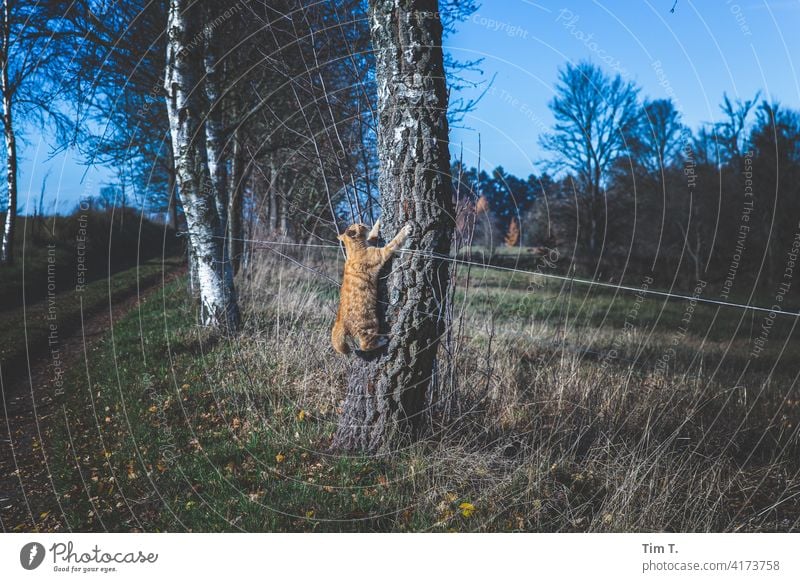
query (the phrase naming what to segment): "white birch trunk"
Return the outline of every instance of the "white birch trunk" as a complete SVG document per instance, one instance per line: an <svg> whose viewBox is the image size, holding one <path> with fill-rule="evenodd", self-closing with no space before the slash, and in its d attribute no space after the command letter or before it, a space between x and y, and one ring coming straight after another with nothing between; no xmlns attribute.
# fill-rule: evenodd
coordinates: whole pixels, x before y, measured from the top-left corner
<svg viewBox="0 0 800 582"><path fill-rule="evenodd" d="M205 144L200 138L202 107L199 92L195 90L198 78L198 65L203 56L191 52L188 42L201 32L201 7L190 0L170 0L168 23L167 59L165 85L176 175L186 216L189 241L195 260L201 305L202 325L237 329L239 322L239 313L232 278L226 277L224 266L224 234L213 190L207 186L210 182L206 156Z"/></svg>
<svg viewBox="0 0 800 582"><path fill-rule="evenodd" d="M217 34L215 30L209 30L204 36L205 40L204 47L205 51L203 58L205 73L203 84L208 106L204 121L204 126L206 141L207 161L209 173L209 184L215 200L218 215L221 223L220 227L222 231L226 233L228 196L227 172L224 148L225 141L221 102L222 92L221 73L217 55L218 45ZM209 17L207 21L213 21L213 13L208 13Z"/></svg>
<svg viewBox="0 0 800 582"><path fill-rule="evenodd" d="M12 115L12 89L9 82L8 66L9 54L10 29L8 1L3 0L2 29L2 54L0 58L0 66L2 70L0 76L0 89L2 93L4 134L7 158L6 163L8 205L4 222L2 246L0 253L0 264L11 264L13 260L13 250L17 213L17 150Z"/></svg>
<svg viewBox="0 0 800 582"><path fill-rule="evenodd" d="M204 125L206 140L207 161L209 172L209 181L219 220L219 230L222 237L222 262L221 266L224 285L227 293L232 293L234 286L234 269L230 257L229 234L228 230L229 190L225 142L225 129L223 119L222 94L222 64L219 60L219 29L210 27L205 36L204 53L204 64L205 70L204 89L209 108L205 117ZM217 11L209 9L206 13L208 22L213 22Z"/></svg>

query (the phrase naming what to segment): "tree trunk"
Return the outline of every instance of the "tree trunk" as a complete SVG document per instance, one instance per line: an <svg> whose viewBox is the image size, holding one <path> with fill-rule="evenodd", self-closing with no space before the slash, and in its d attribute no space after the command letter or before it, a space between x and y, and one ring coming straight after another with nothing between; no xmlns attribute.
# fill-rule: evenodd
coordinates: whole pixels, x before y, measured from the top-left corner
<svg viewBox="0 0 800 582"><path fill-rule="evenodd" d="M244 148L242 142L242 127L237 127L234 133L233 142L233 152L231 166L231 175L230 196L228 208L228 251L234 274L237 274L240 269L244 247L243 234L243 201L245 178Z"/></svg>
<svg viewBox="0 0 800 582"><path fill-rule="evenodd" d="M229 198L228 179L222 99L223 92L222 71L223 64L219 62L218 54L220 50L219 28L210 24L205 32L204 53L203 60L205 71L205 78L203 84L208 106L204 122L209 180L218 215L222 249L222 262L220 266L226 288L233 289L234 268L230 260L228 240L229 235L228 228ZM214 22L220 13L215 2L206 5L206 22Z"/></svg>
<svg viewBox="0 0 800 582"><path fill-rule="evenodd" d="M601 178L600 167L596 164L593 178L590 208L590 234L589 249L591 258L596 261L598 259L600 244L599 220L603 201L601 197Z"/></svg>
<svg viewBox="0 0 800 582"><path fill-rule="evenodd" d="M3 234L2 248L0 252L0 264L13 264L13 251L17 214L17 150L12 115L12 89L9 83L9 75L8 71L9 57L10 26L7 0L3 0L2 43L2 55L1 59L2 73L0 77L3 105L3 124L7 158L6 163L8 206L6 213Z"/></svg>
<svg viewBox="0 0 800 582"><path fill-rule="evenodd" d="M220 229L223 233L227 233L228 193L228 183L227 170L224 147L225 143L224 128L222 116L222 98L221 65L218 61L218 35L216 27L210 26L204 33L204 51L203 60L205 71L203 86L208 104L208 109L203 124L205 132L209 183L215 202L220 222ZM215 14L211 6L207 4L206 22L213 22Z"/></svg>
<svg viewBox="0 0 800 582"><path fill-rule="evenodd" d="M390 343L382 349L354 356L344 407L333 445L340 450L371 451L393 447L420 435L426 415L426 392L435 390L435 365L440 339L445 329L445 302L449 280L447 259L432 257L431 253L449 256L453 228L452 187L449 169L447 94L441 45L442 31L437 0L371 0L370 5L370 26L375 54L378 95L378 148L381 171L379 183L383 213L384 232L389 239L407 222L413 226L410 248L415 252L402 254L387 267L389 274L378 303L387 306L383 315Z"/></svg>
<svg viewBox="0 0 800 582"><path fill-rule="evenodd" d="M178 197L174 167L172 164L168 171L168 213L171 226L177 232L179 228Z"/></svg>
<svg viewBox="0 0 800 582"><path fill-rule="evenodd" d="M203 326L204 312L200 290L198 261L192 245L191 241L187 236L186 246L186 250L188 266L188 277L187 281L188 289L188 293L191 298L193 306L200 305L200 313L197 323Z"/></svg>
<svg viewBox="0 0 800 582"><path fill-rule="evenodd" d="M18 200L17 191L17 152L15 135L12 123L12 119L10 99L3 98L3 114L5 129L4 133L7 154L6 167L7 179L8 207L6 213L3 235L2 253L0 260L1 264L13 264L13 249L16 225Z"/></svg>
<svg viewBox="0 0 800 582"><path fill-rule="evenodd" d="M280 206L280 229L281 237L284 238L288 237L289 233L288 218L286 210L286 204L283 200Z"/></svg>
<svg viewBox="0 0 800 582"><path fill-rule="evenodd" d="M239 323L239 313L231 270L224 268L224 234L213 189L208 187L210 183L205 143L200 139L202 104L200 93L196 90L200 57L190 49L188 43L202 33L201 6L190 0L170 0L168 23L167 62L165 81L168 113L177 181L183 203L191 252L194 256L201 301L201 320L204 325L235 330Z"/></svg>
<svg viewBox="0 0 800 582"><path fill-rule="evenodd" d="M274 235L278 229L278 203L277 190L279 183L277 165L273 162L270 166L269 193L269 219L268 224L270 234Z"/></svg>

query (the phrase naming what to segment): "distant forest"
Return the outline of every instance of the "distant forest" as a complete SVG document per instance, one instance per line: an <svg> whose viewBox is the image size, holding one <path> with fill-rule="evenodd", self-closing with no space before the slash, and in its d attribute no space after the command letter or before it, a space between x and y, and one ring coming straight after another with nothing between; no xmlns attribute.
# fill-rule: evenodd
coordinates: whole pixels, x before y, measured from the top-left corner
<svg viewBox="0 0 800 582"><path fill-rule="evenodd" d="M541 137L541 144L552 153L551 171L520 178L498 167L488 172L453 164L453 176L464 197L478 200L474 242L491 248L506 244L508 229L519 227L519 245L556 247L578 272L613 281L652 272L665 284L674 280L684 286L700 280L710 282L725 297L738 288L773 289L784 280L788 261L796 259L800 229L800 118L798 111L762 99L732 100L724 95L721 105L722 121L693 130L683 124L672 99L640 100L638 87L589 63L566 66L560 76L557 95L549 104L557 120L552 132Z"/></svg>

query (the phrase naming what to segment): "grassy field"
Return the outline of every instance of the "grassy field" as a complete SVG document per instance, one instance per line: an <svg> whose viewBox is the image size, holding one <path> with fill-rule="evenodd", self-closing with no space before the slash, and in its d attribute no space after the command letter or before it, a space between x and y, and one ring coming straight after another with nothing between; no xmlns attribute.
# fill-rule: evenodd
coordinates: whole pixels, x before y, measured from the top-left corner
<svg viewBox="0 0 800 582"><path fill-rule="evenodd" d="M458 390L458 413L432 425L430 437L411 447L382 457L341 456L328 450L344 392L348 360L334 354L328 343L334 313L337 288L314 273L266 256L239 289L246 314L246 329L236 338L220 337L196 328L183 281L175 281L143 303L91 349L87 367L69 371L64 420L52 426L48 447L68 527L74 530L149 531L794 531L800 527L800 395L796 383L798 347L794 319L776 318L758 358L750 354L766 317L723 308L619 294L486 269L460 270L456 304L462 318L450 387ZM308 256L300 260L337 278L337 262Z"/></svg>
<svg viewBox="0 0 800 582"><path fill-rule="evenodd" d="M0 369L6 380L26 374L28 362L49 351L48 339L63 339L80 327L81 319L134 293L140 287L149 285L160 278L165 257L174 257L178 251L173 235L154 223L144 221L132 210L121 211L115 216L105 212L87 210L72 215L40 218L20 217L15 242L14 264L0 268ZM84 239L79 261L77 249L79 232Z"/></svg>
<svg viewBox="0 0 800 582"><path fill-rule="evenodd" d="M113 215L109 211L87 210L64 216L33 217L18 216L14 250L14 264L2 267L0 274L0 312L19 309L25 303L35 303L46 298L49 278L55 281L58 293L75 288L78 271L78 235L82 236L83 279L88 283L99 280L158 256L169 256L178 252L174 232L144 219L132 209L117 210Z"/></svg>
<svg viewBox="0 0 800 582"><path fill-rule="evenodd" d="M0 359L3 375L6 381L26 374L28 362L48 353L50 339L56 341L80 329L82 319L135 294L139 288L148 286L162 279L165 267L178 267L180 259L172 258L166 262L161 259L152 259L136 267L121 271L106 280L98 280L88 283L80 294L73 289L58 293L47 299L26 305L25 309L0 311Z"/></svg>

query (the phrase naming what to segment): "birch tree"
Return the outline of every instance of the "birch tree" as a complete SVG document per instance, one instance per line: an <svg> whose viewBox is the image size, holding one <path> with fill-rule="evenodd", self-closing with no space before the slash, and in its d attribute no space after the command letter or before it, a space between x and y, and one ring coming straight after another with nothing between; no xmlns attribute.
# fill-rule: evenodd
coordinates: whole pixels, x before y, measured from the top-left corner
<svg viewBox="0 0 800 582"><path fill-rule="evenodd" d="M442 24L437 0L371 0L369 7L370 28L375 56L378 100L378 151L380 166L379 186L383 213L382 219L387 237L393 236L404 224L412 224L411 251L393 260L380 303L387 305L384 315L389 342L386 347L354 360L343 411L333 445L342 450L376 451L419 435L425 413L426 394L435 388L435 364L441 336L444 330L444 303L449 282L447 258L449 253L454 222L449 156L447 110L448 100L442 53Z"/></svg>
<svg viewBox="0 0 800 582"><path fill-rule="evenodd" d="M201 308L201 320L204 325L232 330L239 326L239 314L232 272L225 258L225 241L224 220L219 213L228 211L226 205L221 206L215 195L215 185L209 173L208 155L202 117L205 107L202 90L198 90L204 61L202 53L203 23L203 6L191 0L170 0L167 33L167 59L165 79L165 88L177 183L180 191L186 217L189 242L197 275Z"/></svg>
<svg viewBox="0 0 800 582"><path fill-rule="evenodd" d="M15 92L12 86L9 73L11 46L11 27L9 15L9 0L2 0L2 28L0 32L0 89L2 95L2 116L6 154L6 181L8 205L4 224L2 248L0 255L0 262L10 265L13 261L13 248L17 211L17 150L12 108L12 102Z"/></svg>

